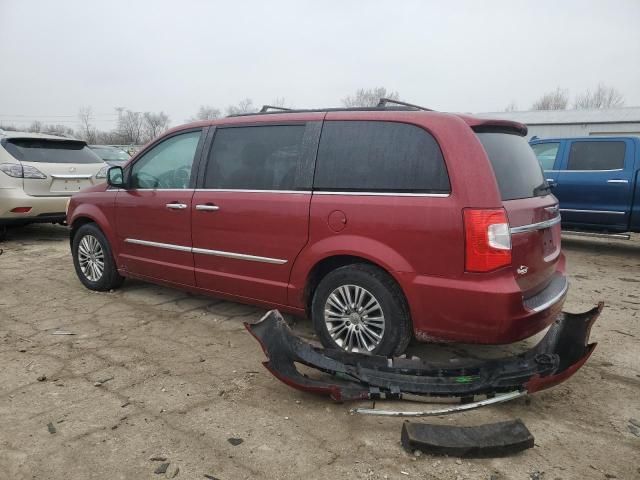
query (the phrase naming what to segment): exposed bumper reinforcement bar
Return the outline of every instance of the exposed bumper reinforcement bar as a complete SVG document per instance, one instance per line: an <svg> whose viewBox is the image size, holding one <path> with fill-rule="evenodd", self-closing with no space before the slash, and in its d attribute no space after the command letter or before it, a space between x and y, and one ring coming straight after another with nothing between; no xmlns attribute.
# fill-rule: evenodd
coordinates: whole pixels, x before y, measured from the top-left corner
<svg viewBox="0 0 640 480"><path fill-rule="evenodd" d="M588 344L591 327L601 312L604 304L600 302L596 308L582 314L561 313L542 340L533 348L521 354L498 359L478 360L453 359L445 362L433 362L421 359L393 358L346 352L341 350L316 348L298 337L293 333L278 311L272 310L254 324L245 323L245 327L260 343L268 359L263 364L274 376L289 386L303 391L326 395L338 402L353 400L399 399L416 400L416 396L457 397L468 403L478 395L486 396L490 403L496 403L554 386L572 376L587 360L595 348L596 343ZM296 367L296 363L316 369L325 374L316 379L300 373Z"/></svg>

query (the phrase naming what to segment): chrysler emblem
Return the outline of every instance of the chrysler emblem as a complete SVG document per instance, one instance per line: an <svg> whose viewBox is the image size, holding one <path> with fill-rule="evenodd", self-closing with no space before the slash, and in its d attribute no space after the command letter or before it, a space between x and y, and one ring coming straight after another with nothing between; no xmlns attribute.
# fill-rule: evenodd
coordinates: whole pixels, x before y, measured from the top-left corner
<svg viewBox="0 0 640 480"><path fill-rule="evenodd" d="M521 265L521 266L517 268L517 273L520 275L525 275L528 271L528 267L525 265Z"/></svg>

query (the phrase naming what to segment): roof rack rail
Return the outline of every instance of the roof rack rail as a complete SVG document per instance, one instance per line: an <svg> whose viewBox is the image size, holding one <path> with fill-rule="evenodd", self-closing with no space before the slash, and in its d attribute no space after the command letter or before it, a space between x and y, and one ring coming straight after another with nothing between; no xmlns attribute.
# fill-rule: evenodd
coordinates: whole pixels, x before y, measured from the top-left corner
<svg viewBox="0 0 640 480"><path fill-rule="evenodd" d="M378 101L377 107L386 107L387 103L395 104L414 108L425 111L435 111L431 109L417 105L401 101L383 97Z"/></svg>
<svg viewBox="0 0 640 480"><path fill-rule="evenodd" d="M293 109L289 108L283 107L268 105L263 105L259 112L260 113L265 113L270 110L289 111Z"/></svg>

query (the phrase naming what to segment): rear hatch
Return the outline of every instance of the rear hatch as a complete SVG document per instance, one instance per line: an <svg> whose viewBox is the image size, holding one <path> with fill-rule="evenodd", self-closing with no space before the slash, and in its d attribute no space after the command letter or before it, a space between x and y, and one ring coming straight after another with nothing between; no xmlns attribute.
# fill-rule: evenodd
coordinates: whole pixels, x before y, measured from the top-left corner
<svg viewBox="0 0 640 480"><path fill-rule="evenodd" d="M94 177L106 165L98 156L87 147L85 142L76 140L64 139L34 138L8 138L3 144L5 149L24 166L29 166L44 174L45 178L23 178L24 192L33 196L69 196L84 188L100 182Z"/></svg>
<svg viewBox="0 0 640 480"><path fill-rule="evenodd" d="M521 133L498 127L494 129L485 126L476 129L476 133L488 155L494 171L511 229L513 274L525 298L532 296L544 289L553 279L560 256L561 241L560 236L561 229L557 199L551 194L536 156Z"/></svg>

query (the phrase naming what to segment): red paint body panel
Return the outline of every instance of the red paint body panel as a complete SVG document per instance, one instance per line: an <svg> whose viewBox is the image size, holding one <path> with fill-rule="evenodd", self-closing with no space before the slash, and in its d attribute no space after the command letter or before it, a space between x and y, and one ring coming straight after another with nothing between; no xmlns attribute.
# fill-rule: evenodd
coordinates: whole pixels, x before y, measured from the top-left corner
<svg viewBox="0 0 640 480"><path fill-rule="evenodd" d="M548 229L512 235L512 265L487 273L465 273L465 239L462 212L464 208L505 208L511 227L532 224L553 218L547 209L558 202L552 195L502 202L492 165L471 126L498 125L522 132L527 130L523 125L436 112L398 111L332 111L246 116L199 122L171 129L166 135L198 126L277 123L297 121L367 120L394 121L414 124L430 132L442 148L451 186L450 196L355 195L241 191L186 190L182 191L107 191L103 185L84 190L71 199L68 218L69 224L89 218L101 227L111 243L119 269L125 275L294 313L304 313L308 300L304 295L312 270L321 260L340 255L357 256L381 267L394 277L407 297L416 338L485 343L508 343L533 335L551 323L562 308L564 298L539 313L526 309L522 299L543 290L556 272L564 273L565 265L560 249L560 225ZM217 255L150 247L123 242L127 238L283 260L282 264L257 262ZM189 206L183 210L166 210L166 204L177 200ZM196 211L198 204L214 204L221 208L216 211ZM518 275L517 268L524 264L530 269L526 275Z"/></svg>
<svg viewBox="0 0 640 480"><path fill-rule="evenodd" d="M119 253L116 261L121 268L132 274L158 279L167 279L175 283L186 285L195 285L193 254L189 251L181 251L131 243L125 240L140 240L191 248L191 201L194 191L189 189L180 191L144 190L118 191L116 195L115 211L115 220ZM171 209L166 206L173 203L188 205L186 209Z"/></svg>
<svg viewBox="0 0 640 480"><path fill-rule="evenodd" d="M210 191L196 191L193 201L193 244L195 248L237 253L283 260L285 264L276 264L250 261L205 254L194 253L196 282L200 288L282 304L287 303L287 287L292 266L308 239L309 209L311 198L310 193L289 193ZM194 209L197 204L211 204L219 207L218 211L198 211Z"/></svg>

